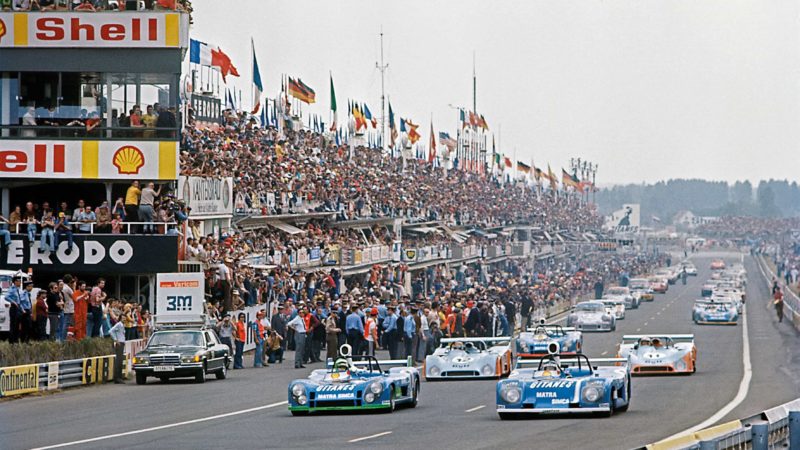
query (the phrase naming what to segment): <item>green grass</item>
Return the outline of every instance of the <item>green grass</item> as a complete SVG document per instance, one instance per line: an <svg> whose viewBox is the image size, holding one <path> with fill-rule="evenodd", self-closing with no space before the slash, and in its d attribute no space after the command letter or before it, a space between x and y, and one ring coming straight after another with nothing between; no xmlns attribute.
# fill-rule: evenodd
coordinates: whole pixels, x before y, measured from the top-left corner
<svg viewBox="0 0 800 450"><path fill-rule="evenodd" d="M0 342L0 367L7 367L20 365L52 362L107 355L114 353L112 340L103 338L87 338L80 341L59 342L53 341L34 341L27 343L20 343L12 344L6 341Z"/></svg>

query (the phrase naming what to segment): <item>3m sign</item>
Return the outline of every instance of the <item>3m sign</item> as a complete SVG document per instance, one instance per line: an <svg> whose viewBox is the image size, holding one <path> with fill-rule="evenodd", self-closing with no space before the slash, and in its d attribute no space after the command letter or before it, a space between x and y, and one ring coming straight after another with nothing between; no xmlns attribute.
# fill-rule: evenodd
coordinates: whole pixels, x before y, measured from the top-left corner
<svg viewBox="0 0 800 450"><path fill-rule="evenodd" d="M133 179L176 180L178 173L178 153L177 142L171 141L162 142L152 141L48 141L27 140L0 140L0 178L37 178L46 177L66 179Z"/></svg>
<svg viewBox="0 0 800 450"><path fill-rule="evenodd" d="M0 13L0 48L17 47L81 47L146 48L186 48L188 44L188 14L148 12L69 13L65 12L38 12L34 13Z"/></svg>
<svg viewBox="0 0 800 450"><path fill-rule="evenodd" d="M156 323L183 322L203 322L205 294L205 279L203 273L158 273L156 277Z"/></svg>

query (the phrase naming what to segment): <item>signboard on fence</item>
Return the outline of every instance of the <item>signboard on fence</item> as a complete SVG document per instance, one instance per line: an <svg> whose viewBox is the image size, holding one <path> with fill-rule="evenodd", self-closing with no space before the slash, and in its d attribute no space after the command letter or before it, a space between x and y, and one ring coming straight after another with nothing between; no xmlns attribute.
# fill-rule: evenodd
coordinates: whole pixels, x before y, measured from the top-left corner
<svg viewBox="0 0 800 450"><path fill-rule="evenodd" d="M24 394L38 391L39 366L35 364L29 365L0 368L0 397Z"/></svg>
<svg viewBox="0 0 800 450"><path fill-rule="evenodd" d="M192 208L189 218L216 217L220 216L231 217L233 213L233 177L227 177L219 178L205 177L183 176L178 179L178 193L187 206Z"/></svg>
<svg viewBox="0 0 800 450"><path fill-rule="evenodd" d="M156 319L158 323L204 322L205 282L203 272L197 273L158 273L156 277Z"/></svg>
<svg viewBox="0 0 800 450"><path fill-rule="evenodd" d="M54 390L58 389L59 385L59 362L48 362L48 376L46 390Z"/></svg>
<svg viewBox="0 0 800 450"><path fill-rule="evenodd" d="M102 383L110 381L113 379L115 356L111 355L109 356L104 356L85 358L82 364L82 376L81 383L84 384Z"/></svg>

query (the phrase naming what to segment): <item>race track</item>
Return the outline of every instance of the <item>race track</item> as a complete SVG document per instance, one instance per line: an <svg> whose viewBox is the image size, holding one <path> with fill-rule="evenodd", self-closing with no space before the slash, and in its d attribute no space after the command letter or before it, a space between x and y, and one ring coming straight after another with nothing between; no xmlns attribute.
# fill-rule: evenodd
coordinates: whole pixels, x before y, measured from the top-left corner
<svg viewBox="0 0 800 450"><path fill-rule="evenodd" d="M597 357L613 357L622 334L651 333L695 333L698 350L698 372L691 376L634 378L631 410L609 418L565 416L501 422L495 411L495 381L423 382L417 409L400 409L392 414L292 417L286 409L286 388L291 379L305 376L309 370L292 370L292 355L279 367L231 371L229 380L194 384L187 380L136 386L131 380L125 386L107 385L0 403L0 449L35 448L66 444L66 448L204 449L209 448L425 448L530 448L544 444L549 448L633 448L670 436L707 420L737 396L743 375L743 326L695 326L691 321L691 307L709 273L710 253L694 257L700 274L689 278L688 285L671 285L668 293L629 311L614 333L585 334L585 354ZM772 310L768 309L769 289L753 258L744 257L748 272L747 311L752 377L746 397L723 420L745 416L800 396L800 380L790 372L800 363L795 331L786 323L778 325ZM739 260L739 253L723 254L729 263Z"/></svg>

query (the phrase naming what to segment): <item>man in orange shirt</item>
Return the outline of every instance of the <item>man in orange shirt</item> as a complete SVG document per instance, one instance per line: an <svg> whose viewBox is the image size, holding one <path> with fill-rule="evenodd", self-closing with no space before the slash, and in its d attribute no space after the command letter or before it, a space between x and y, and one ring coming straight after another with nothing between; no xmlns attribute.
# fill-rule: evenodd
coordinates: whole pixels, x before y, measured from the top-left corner
<svg viewBox="0 0 800 450"><path fill-rule="evenodd" d="M244 313L240 313L236 322L234 335L235 343L234 364L233 369L243 369L243 351L246 338L246 334L245 325L246 317Z"/></svg>

